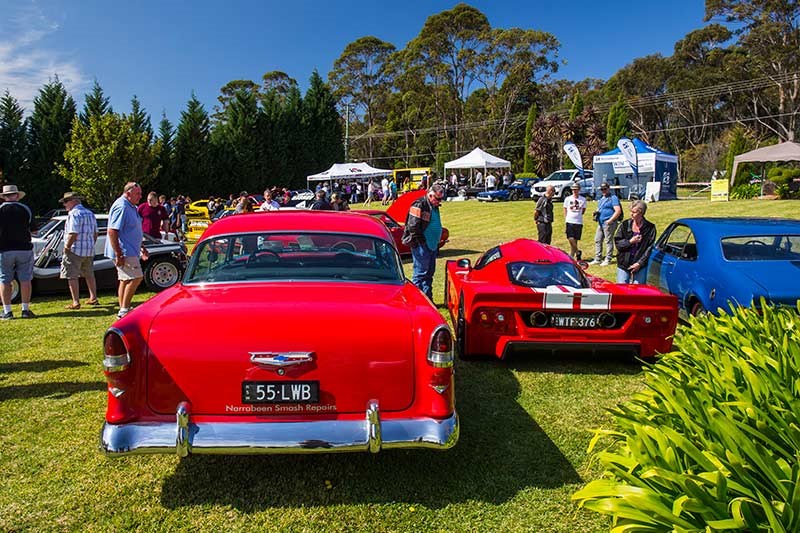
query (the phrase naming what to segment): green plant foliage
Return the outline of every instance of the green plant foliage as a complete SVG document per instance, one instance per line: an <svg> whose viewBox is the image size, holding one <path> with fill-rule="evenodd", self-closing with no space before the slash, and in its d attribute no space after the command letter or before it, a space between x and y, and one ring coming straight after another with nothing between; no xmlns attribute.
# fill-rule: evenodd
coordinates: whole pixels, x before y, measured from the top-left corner
<svg viewBox="0 0 800 533"><path fill-rule="evenodd" d="M750 199L760 195L761 190L761 186L758 182L753 184L744 184L736 186L732 190L730 196L733 199Z"/></svg>
<svg viewBox="0 0 800 533"><path fill-rule="evenodd" d="M798 531L800 527L800 347L800 316L794 308L770 308L762 299L760 310L738 308L729 316L691 318L690 327L681 329L676 341L677 350L665 356L645 372L645 390L634 395L631 400L611 410L617 429L597 431L590 449L605 435L613 439L610 446L596 455L606 470L604 478L592 482L572 496L584 507L614 517L614 531L698 531L721 530L758 531Z"/></svg>
<svg viewBox="0 0 800 533"><path fill-rule="evenodd" d="M537 173L533 172L523 172L515 175L517 179L530 178L535 178L539 177Z"/></svg>

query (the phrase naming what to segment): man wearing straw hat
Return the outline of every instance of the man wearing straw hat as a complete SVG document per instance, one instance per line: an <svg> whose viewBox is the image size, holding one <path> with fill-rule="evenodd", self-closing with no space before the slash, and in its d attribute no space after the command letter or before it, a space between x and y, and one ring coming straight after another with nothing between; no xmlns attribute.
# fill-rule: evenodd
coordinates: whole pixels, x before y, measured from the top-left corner
<svg viewBox="0 0 800 533"><path fill-rule="evenodd" d="M89 292L89 298L85 304L94 306L99 305L97 295L93 261L95 253L95 245L98 235L97 223L94 213L82 205L83 198L75 192L71 191L64 194L60 201L68 212L64 235L64 247L60 275L61 279L67 279L69 288L73 301L65 307L69 310L79 310L81 306L79 299L79 278L84 276Z"/></svg>
<svg viewBox="0 0 800 533"><path fill-rule="evenodd" d="M3 309L0 320L9 320L14 319L11 306L12 284L15 276L19 283L22 305L21 317L25 319L35 318L34 313L29 309L31 299L33 270L33 248L31 240L31 232L33 225L33 217L30 209L19 201L25 196L25 192L18 189L16 185L4 185L0 197L4 200L0 207L0 300L2 300Z"/></svg>

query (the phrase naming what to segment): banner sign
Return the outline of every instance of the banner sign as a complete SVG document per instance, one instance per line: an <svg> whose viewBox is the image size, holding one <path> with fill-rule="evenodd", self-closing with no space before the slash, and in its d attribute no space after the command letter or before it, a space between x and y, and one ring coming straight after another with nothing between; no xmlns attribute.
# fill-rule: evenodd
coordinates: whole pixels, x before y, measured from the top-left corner
<svg viewBox="0 0 800 533"><path fill-rule="evenodd" d="M584 170L581 155L579 149L573 142L569 141L565 143L563 148L569 157L572 162L578 170L582 179L584 176Z"/></svg>
<svg viewBox="0 0 800 533"><path fill-rule="evenodd" d="M638 175L638 156L635 148L631 140L627 138L622 138L618 141L617 145L624 157L626 161L633 171L634 175Z"/></svg>
<svg viewBox="0 0 800 533"><path fill-rule="evenodd" d="M711 181L711 192L710 201L729 201L729 183L727 179L717 179Z"/></svg>

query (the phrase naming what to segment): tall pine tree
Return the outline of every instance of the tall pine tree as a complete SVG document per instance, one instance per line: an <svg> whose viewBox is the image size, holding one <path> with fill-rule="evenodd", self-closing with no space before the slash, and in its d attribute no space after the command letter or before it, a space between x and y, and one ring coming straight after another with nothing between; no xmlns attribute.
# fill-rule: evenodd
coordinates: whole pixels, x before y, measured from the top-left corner
<svg viewBox="0 0 800 533"><path fill-rule="evenodd" d="M607 122L607 130L606 139L609 147L615 147L620 138L628 136L628 123L629 119L626 105L621 93L617 100L612 106L609 111Z"/></svg>
<svg viewBox="0 0 800 533"><path fill-rule="evenodd" d="M7 90L0 100L0 174L2 183L18 183L22 178L23 166L25 161L26 143L27 145L25 122L23 118L23 110L19 105L16 99Z"/></svg>
<svg viewBox="0 0 800 533"><path fill-rule="evenodd" d="M165 112L162 112L162 117L159 123L159 129L156 143L160 145L160 150L155 160L157 172L153 182L154 189L160 193L166 194L171 196L177 194L172 178L172 171L174 154L175 134L174 128L172 124L167 118Z"/></svg>
<svg viewBox="0 0 800 533"><path fill-rule="evenodd" d="M80 119L84 126L88 126L90 117L98 117L113 112L109 98L105 96L103 91L96 78L93 85L92 92L85 95L85 101L83 109L80 114Z"/></svg>
<svg viewBox="0 0 800 533"><path fill-rule="evenodd" d="M186 110L181 113L181 121L177 129L173 170L175 192L179 194L187 194L197 197L206 197L211 191L216 191L216 187L212 182L213 175L210 168L209 116L203 105L197 99L193 92L191 97L187 104Z"/></svg>
<svg viewBox="0 0 800 533"><path fill-rule="evenodd" d="M146 134L149 143L153 141L153 130L149 114L142 108L141 104L136 95L133 95L131 102L131 122L135 132Z"/></svg>
<svg viewBox="0 0 800 533"><path fill-rule="evenodd" d="M537 112L536 105L534 102L529 109L526 124L524 142L524 152L523 173L535 173L535 164L530 153L530 146L532 139L532 130L537 118Z"/></svg>
<svg viewBox="0 0 800 533"><path fill-rule="evenodd" d="M69 183L56 172L56 165L64 163L64 149L70 138L72 123L76 116L76 104L57 77L41 88L39 94L35 97L33 112L29 119L28 142L29 150L27 176L25 185L28 196L25 201L36 211L43 211L56 205L56 197L69 188Z"/></svg>
<svg viewBox="0 0 800 533"><path fill-rule="evenodd" d="M336 101L330 88L315 70L311 75L309 88L303 100L303 127L308 143L308 163L303 170L309 174L323 170L330 167L334 163L343 161L344 156L343 137L341 118L336 108Z"/></svg>

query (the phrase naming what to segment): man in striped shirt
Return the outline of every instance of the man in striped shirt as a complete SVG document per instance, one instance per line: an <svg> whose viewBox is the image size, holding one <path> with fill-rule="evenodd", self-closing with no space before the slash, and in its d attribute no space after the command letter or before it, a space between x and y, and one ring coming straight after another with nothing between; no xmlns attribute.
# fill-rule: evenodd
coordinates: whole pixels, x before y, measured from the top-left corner
<svg viewBox="0 0 800 533"><path fill-rule="evenodd" d="M60 201L68 211L68 216L65 227L63 252L60 277L68 280L72 301L66 308L70 310L80 309L81 305L79 299L79 278L84 276L89 292L89 298L85 304L94 306L99 305L96 288L96 283L93 266L95 251L95 245L98 235L97 224L95 214L80 203L82 199L76 192L66 192Z"/></svg>

